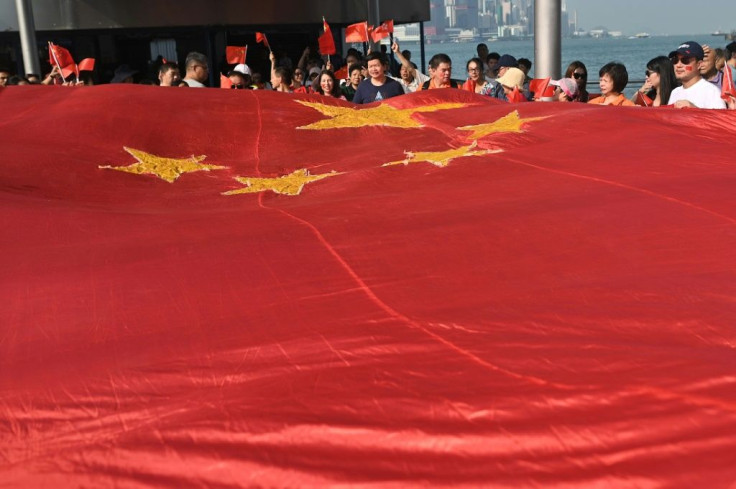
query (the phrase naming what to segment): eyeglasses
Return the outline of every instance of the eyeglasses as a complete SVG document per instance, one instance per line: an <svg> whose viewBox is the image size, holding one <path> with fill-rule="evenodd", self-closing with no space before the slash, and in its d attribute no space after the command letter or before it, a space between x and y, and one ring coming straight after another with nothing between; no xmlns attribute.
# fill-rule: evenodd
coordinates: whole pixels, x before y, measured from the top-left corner
<svg viewBox="0 0 736 489"><path fill-rule="evenodd" d="M573 77L576 79L587 79L587 74L585 73L573 73Z"/></svg>
<svg viewBox="0 0 736 489"><path fill-rule="evenodd" d="M679 64L677 63L680 62L685 65L688 65L692 63L696 58L695 58L691 56L674 56L670 59L673 65Z"/></svg>

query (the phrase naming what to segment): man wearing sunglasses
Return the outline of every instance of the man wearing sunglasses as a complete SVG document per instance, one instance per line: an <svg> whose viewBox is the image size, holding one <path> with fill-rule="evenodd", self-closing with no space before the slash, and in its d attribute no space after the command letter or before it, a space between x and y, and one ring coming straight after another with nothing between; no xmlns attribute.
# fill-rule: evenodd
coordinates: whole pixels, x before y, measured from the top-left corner
<svg viewBox="0 0 736 489"><path fill-rule="evenodd" d="M700 69L703 63L704 53L702 46L695 42L689 41L681 45L674 51L669 56L673 64L676 78L682 85L672 91L669 101L669 105L673 105L678 108L725 109L727 104L722 100L720 91L712 84L703 79L700 73Z"/></svg>

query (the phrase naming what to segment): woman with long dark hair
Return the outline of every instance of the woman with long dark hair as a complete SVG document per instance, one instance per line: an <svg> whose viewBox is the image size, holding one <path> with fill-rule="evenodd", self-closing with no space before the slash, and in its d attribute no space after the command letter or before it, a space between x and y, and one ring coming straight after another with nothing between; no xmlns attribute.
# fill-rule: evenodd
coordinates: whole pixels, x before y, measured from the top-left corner
<svg viewBox="0 0 736 489"><path fill-rule="evenodd" d="M342 93L338 82L334 74L331 70L323 69L319 75L315 90L318 93L325 96L346 100Z"/></svg>
<svg viewBox="0 0 736 489"><path fill-rule="evenodd" d="M587 69L584 63L580 61L573 61L568 67L565 74L565 78L573 78L577 83L579 96L577 101L585 103L589 102L589 94L586 88L588 75Z"/></svg>
<svg viewBox="0 0 736 489"><path fill-rule="evenodd" d="M659 56L647 62L645 76L646 74L645 84L637 91L652 100L652 106L659 107L657 106L667 105L671 93L678 85L671 60L665 56ZM632 101L636 101L638 95L634 94Z"/></svg>

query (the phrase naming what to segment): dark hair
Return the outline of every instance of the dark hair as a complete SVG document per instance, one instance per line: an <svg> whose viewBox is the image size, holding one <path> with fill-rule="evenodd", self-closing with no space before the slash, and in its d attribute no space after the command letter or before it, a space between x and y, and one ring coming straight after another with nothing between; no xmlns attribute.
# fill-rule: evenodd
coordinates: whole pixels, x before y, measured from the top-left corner
<svg viewBox="0 0 736 489"><path fill-rule="evenodd" d="M496 52L492 52L488 54L486 58L486 62L487 62L492 59L495 59L497 62L500 58L500 54Z"/></svg>
<svg viewBox="0 0 736 489"><path fill-rule="evenodd" d="M381 52L371 52L366 58L366 64L369 62L373 60L379 60L382 65L386 66L390 63L388 63L388 58L386 54Z"/></svg>
<svg viewBox="0 0 736 489"><path fill-rule="evenodd" d="M169 71L174 70L178 70L179 68L177 63L172 62L168 62L163 64L162 64L159 69L159 74L163 74Z"/></svg>
<svg viewBox="0 0 736 489"><path fill-rule="evenodd" d="M452 64L450 57L446 54L442 53L438 53L431 58L429 62L429 67L432 69L436 69L441 63Z"/></svg>
<svg viewBox="0 0 736 489"><path fill-rule="evenodd" d="M521 58L519 59L518 58L518 63L520 66L524 66L528 69L526 70L530 70L532 66L532 61L526 58Z"/></svg>
<svg viewBox="0 0 736 489"><path fill-rule="evenodd" d="M671 93L678 85L671 60L665 56L659 56L654 58L647 63L647 69L655 72L659 74L660 80L659 94L661 102L663 105L668 103ZM656 94L656 90L652 90L653 94Z"/></svg>
<svg viewBox="0 0 736 489"><path fill-rule="evenodd" d="M407 60L410 60L411 56L411 51L409 50L404 50L403 49L402 54Z"/></svg>
<svg viewBox="0 0 736 489"><path fill-rule="evenodd" d="M599 74L600 78L607 74L610 77L613 83L613 92L618 93L622 93L628 83L628 74L626 68L623 64L615 62L609 62L600 69Z"/></svg>
<svg viewBox="0 0 736 489"><path fill-rule="evenodd" d="M469 60L466 64L466 70L469 70L469 65L472 63L476 63L480 69L482 74L484 68L484 64L479 57L474 57Z"/></svg>
<svg viewBox="0 0 736 489"><path fill-rule="evenodd" d="M327 76L332 79L333 83L333 87L330 95L338 99L342 94L339 83L336 78L333 72L326 69L321 71L317 80L317 85L315 91L320 94L325 95L325 94L321 86L321 80L323 76Z"/></svg>
<svg viewBox="0 0 736 489"><path fill-rule="evenodd" d="M354 48L350 48L347 50L346 57L352 54L353 55L359 60L362 59L362 53L356 49Z"/></svg>
<svg viewBox="0 0 736 489"><path fill-rule="evenodd" d="M7 85L10 86L14 85L18 85L22 83L30 84L30 82L24 77L18 75L14 75L9 77L7 81Z"/></svg>
<svg viewBox="0 0 736 489"><path fill-rule="evenodd" d="M355 63L349 66L348 73L350 75L353 73L351 72L358 70L358 71L362 71L363 68L360 62L356 63Z"/></svg>
<svg viewBox="0 0 736 489"><path fill-rule="evenodd" d="M283 84L289 87L292 85L292 74L290 69L286 67L282 66L277 66L274 70L275 75L281 78Z"/></svg>
<svg viewBox="0 0 736 489"><path fill-rule="evenodd" d="M587 77L588 71L584 63L576 60L576 61L571 62L567 69L565 73L565 78L572 78L575 71L575 70L579 69L583 69Z"/></svg>

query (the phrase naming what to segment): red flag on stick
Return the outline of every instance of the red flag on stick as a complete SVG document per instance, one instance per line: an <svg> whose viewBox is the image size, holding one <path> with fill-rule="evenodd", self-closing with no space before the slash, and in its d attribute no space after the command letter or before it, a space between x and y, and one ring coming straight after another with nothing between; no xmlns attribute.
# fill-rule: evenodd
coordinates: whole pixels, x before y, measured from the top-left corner
<svg viewBox="0 0 736 489"><path fill-rule="evenodd" d="M95 63L95 59L93 58L84 58L78 65L78 71L93 71L94 69Z"/></svg>
<svg viewBox="0 0 736 489"><path fill-rule="evenodd" d="M323 25L324 33L320 36L318 40L319 44L319 50L322 55L329 55L336 54L336 49L333 36L330 28L326 21L325 21L323 17Z"/></svg>
<svg viewBox="0 0 736 489"><path fill-rule="evenodd" d="M67 49L49 42L49 64L52 66L57 66L61 69L75 64L74 60L71 54Z"/></svg>
<svg viewBox="0 0 736 489"><path fill-rule="evenodd" d="M366 42L369 40L368 31L368 26L367 22L361 22L353 24L346 27L345 34L345 41L349 43L362 42Z"/></svg>
<svg viewBox="0 0 736 489"><path fill-rule="evenodd" d="M734 84L733 76L729 65L725 65L723 69L722 92L722 98L727 101L728 101L730 97L736 97L736 87Z"/></svg>
<svg viewBox="0 0 736 489"><path fill-rule="evenodd" d="M266 36L265 33L257 32L256 33L256 41L257 43L261 43L271 51L271 49Z"/></svg>
<svg viewBox="0 0 736 489"><path fill-rule="evenodd" d="M221 74L220 78L221 84L220 88L226 89L230 89L232 87L232 83L230 79L226 76Z"/></svg>
<svg viewBox="0 0 736 489"><path fill-rule="evenodd" d="M247 46L239 47L241 46L226 46L226 59L229 64L243 64L246 62Z"/></svg>
<svg viewBox="0 0 736 489"><path fill-rule="evenodd" d="M372 29L370 34L373 42L378 42L383 39L390 36L394 31L393 20L389 20L384 22L378 26Z"/></svg>
<svg viewBox="0 0 736 489"><path fill-rule="evenodd" d="M551 77L540 79L532 79L529 84L529 91L534 94L534 99L538 100L544 97L550 97L554 96L554 86L550 86Z"/></svg>
<svg viewBox="0 0 736 489"><path fill-rule="evenodd" d="M637 91L637 93L636 98L634 103L639 106L651 107L653 104L653 100L645 94L639 91Z"/></svg>
<svg viewBox="0 0 736 489"><path fill-rule="evenodd" d="M341 68L334 73L335 77L338 79L347 79L348 77L348 66L346 65Z"/></svg>
<svg viewBox="0 0 736 489"><path fill-rule="evenodd" d="M518 87L514 87L513 91L509 97L508 97L510 103L514 103L527 102L527 100L525 96L519 91Z"/></svg>

